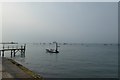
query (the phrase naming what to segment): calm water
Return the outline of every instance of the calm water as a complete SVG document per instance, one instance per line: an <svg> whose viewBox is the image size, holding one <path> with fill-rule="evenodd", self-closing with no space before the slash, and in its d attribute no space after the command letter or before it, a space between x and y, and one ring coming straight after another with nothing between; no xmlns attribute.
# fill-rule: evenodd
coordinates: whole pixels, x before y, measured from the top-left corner
<svg viewBox="0 0 120 80"><path fill-rule="evenodd" d="M57 54L53 53L54 54L46 53L45 49L48 48L54 48L54 45L49 45L31 44L27 44L26 57L21 59L20 54L15 57L14 59L25 66L37 73L44 77L49 78L117 78L118 76L118 49L117 45L105 45L101 44L97 45L88 44L84 45L60 45L59 51L61 52ZM6 54L6 57L11 56Z"/></svg>

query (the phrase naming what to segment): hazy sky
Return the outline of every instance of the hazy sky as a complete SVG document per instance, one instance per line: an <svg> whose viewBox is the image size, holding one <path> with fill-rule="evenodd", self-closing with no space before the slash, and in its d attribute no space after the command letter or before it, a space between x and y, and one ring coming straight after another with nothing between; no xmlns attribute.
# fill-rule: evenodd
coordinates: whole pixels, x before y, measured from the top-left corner
<svg viewBox="0 0 120 80"><path fill-rule="evenodd" d="M81 2L118 2L120 0L0 0L0 2L67 2L65 1L70 2L76 2L74 1Z"/></svg>
<svg viewBox="0 0 120 80"><path fill-rule="evenodd" d="M86 2L85 3L79 2L70 2L72 3L66 2L67 3L63 2L62 3L58 2L57 3L53 2L49 3L50 2L44 2L46 3L41 2L33 3L28 2L26 2L21 3L3 3L2 6L2 25L3 27L2 32L3 34L2 35L3 41L8 41L27 42L51 42L56 41L61 42L65 42L88 43L116 43L118 40L118 6L117 2L101 2L103 3L97 2L99 3L91 2L92 3Z"/></svg>
<svg viewBox="0 0 120 80"><path fill-rule="evenodd" d="M2 6L0 2L0 41L1 43L2 41L2 7L1 6Z"/></svg>

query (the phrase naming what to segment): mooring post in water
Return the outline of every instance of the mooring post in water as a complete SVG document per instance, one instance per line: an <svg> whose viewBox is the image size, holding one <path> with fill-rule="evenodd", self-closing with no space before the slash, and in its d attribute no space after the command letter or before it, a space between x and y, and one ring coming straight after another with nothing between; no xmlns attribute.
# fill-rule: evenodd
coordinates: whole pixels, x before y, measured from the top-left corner
<svg viewBox="0 0 120 80"><path fill-rule="evenodd" d="M26 44L24 44L24 51L26 48Z"/></svg>
<svg viewBox="0 0 120 80"><path fill-rule="evenodd" d="M21 46L21 58L23 54L23 46Z"/></svg>
<svg viewBox="0 0 120 80"><path fill-rule="evenodd" d="M13 50L14 56L15 58L15 50Z"/></svg>
<svg viewBox="0 0 120 80"><path fill-rule="evenodd" d="M2 51L0 49L0 56L1 58Z"/></svg>
<svg viewBox="0 0 120 80"><path fill-rule="evenodd" d="M4 49L2 52L2 57L4 57Z"/></svg>
<svg viewBox="0 0 120 80"><path fill-rule="evenodd" d="M11 51L11 59L12 57L12 49Z"/></svg>
<svg viewBox="0 0 120 80"><path fill-rule="evenodd" d="M21 57L25 57L25 53L26 45L25 43L24 46L21 46Z"/></svg>
<svg viewBox="0 0 120 80"><path fill-rule="evenodd" d="M26 44L24 44L24 56L25 56Z"/></svg>

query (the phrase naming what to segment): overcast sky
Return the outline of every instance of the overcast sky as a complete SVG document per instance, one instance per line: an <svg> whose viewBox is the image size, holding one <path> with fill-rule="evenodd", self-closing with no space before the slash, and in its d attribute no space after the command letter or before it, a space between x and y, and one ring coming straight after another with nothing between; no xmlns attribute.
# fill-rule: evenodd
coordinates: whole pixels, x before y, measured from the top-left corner
<svg viewBox="0 0 120 80"><path fill-rule="evenodd" d="M53 2L49 3L48 2L44 3L40 2L35 3L31 3L27 2L28 3L23 2L25 3L3 3L2 6L2 25L3 27L2 32L3 34L2 35L3 41L7 41L26 42L51 42L55 41L62 42L66 42L85 43L117 43L118 39L118 6L117 2L105 2L107 3L101 2L103 3L97 2L99 3L91 2L92 3L87 2L83 3L82 2L78 2L64 3L66 2L60 3L59 2L57 3Z"/></svg>
<svg viewBox="0 0 120 80"><path fill-rule="evenodd" d="M116 2L120 1L120 0L0 0L0 2L67 2L65 1L70 2Z"/></svg>
<svg viewBox="0 0 120 80"><path fill-rule="evenodd" d="M0 2L0 42L2 42L2 6Z"/></svg>

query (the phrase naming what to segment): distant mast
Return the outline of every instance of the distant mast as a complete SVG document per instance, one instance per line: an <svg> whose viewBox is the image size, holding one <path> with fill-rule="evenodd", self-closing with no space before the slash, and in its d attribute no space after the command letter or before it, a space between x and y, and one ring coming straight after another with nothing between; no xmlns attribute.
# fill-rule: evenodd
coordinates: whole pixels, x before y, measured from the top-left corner
<svg viewBox="0 0 120 80"><path fill-rule="evenodd" d="M58 52L58 43L56 42L55 41L56 45L56 52Z"/></svg>

